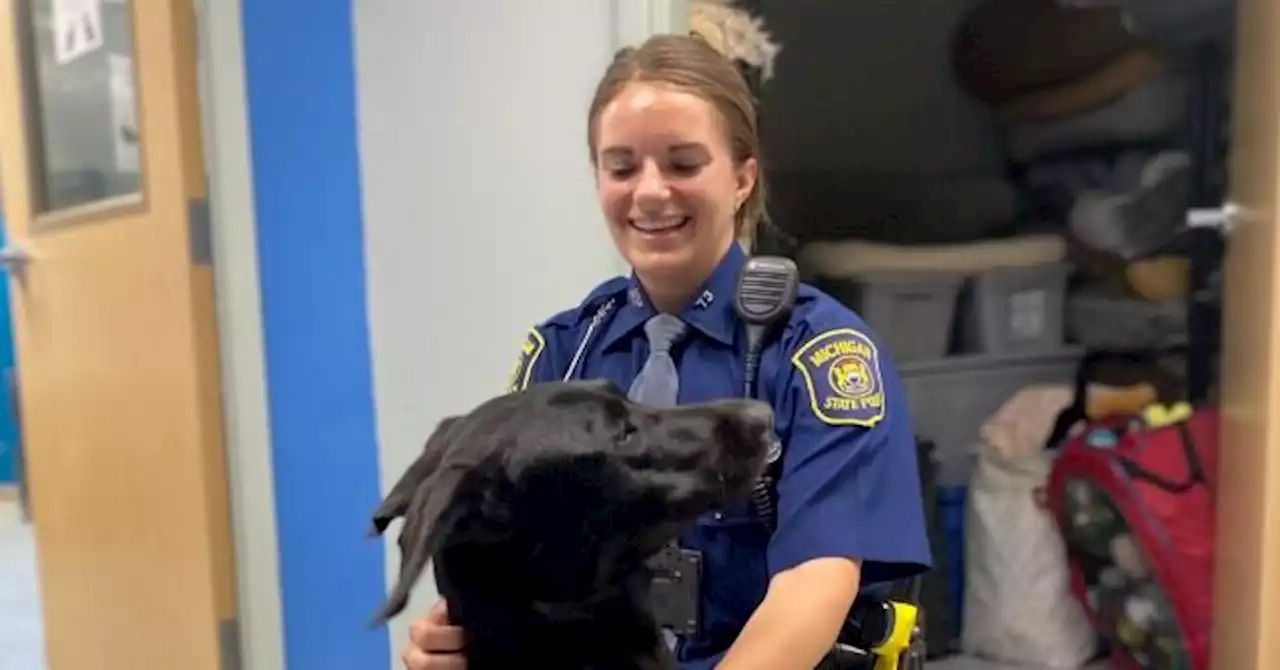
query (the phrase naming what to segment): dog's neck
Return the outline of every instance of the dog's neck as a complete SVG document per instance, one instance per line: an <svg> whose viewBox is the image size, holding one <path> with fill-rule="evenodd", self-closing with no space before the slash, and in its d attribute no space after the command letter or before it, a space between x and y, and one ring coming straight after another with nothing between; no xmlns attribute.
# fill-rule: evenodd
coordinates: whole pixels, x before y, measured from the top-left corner
<svg viewBox="0 0 1280 670"><path fill-rule="evenodd" d="M485 566L479 552L459 550L441 552L436 563L435 574L438 591L449 603L450 619L467 632L466 656L468 670L503 670L540 664L560 670L673 670L677 667L666 648L650 610L649 576L640 570L579 598L547 598L545 584L521 584L511 571L504 575L499 565ZM490 550L483 555L496 556Z"/></svg>

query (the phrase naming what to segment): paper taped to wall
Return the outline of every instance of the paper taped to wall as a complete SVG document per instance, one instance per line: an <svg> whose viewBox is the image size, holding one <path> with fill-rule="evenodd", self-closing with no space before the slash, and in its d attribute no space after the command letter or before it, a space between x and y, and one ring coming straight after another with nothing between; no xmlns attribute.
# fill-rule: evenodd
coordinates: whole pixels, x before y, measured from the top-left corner
<svg viewBox="0 0 1280 670"><path fill-rule="evenodd" d="M104 42L101 0L54 0L52 4L53 42L55 61L62 66L103 47Z"/></svg>

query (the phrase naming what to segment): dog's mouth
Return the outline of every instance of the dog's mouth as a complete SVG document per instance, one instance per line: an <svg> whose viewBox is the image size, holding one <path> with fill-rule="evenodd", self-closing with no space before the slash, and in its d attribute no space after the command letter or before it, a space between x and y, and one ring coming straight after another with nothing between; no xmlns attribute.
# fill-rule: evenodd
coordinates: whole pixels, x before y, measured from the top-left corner
<svg viewBox="0 0 1280 670"><path fill-rule="evenodd" d="M770 466L780 453L780 443L776 446L766 446L760 456L747 459L742 459L731 457L717 469L715 474L722 502L730 502L748 495L767 472Z"/></svg>
<svg viewBox="0 0 1280 670"><path fill-rule="evenodd" d="M722 437L725 441L717 474L727 497L740 495L744 489L749 491L781 455L781 444L773 428L772 409L762 403L749 402L736 405L736 418L727 434Z"/></svg>

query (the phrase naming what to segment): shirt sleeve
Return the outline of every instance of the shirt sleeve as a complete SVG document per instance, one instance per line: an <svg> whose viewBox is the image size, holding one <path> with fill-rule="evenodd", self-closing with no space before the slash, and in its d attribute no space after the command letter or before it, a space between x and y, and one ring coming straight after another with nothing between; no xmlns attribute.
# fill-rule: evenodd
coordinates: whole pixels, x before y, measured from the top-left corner
<svg viewBox="0 0 1280 670"><path fill-rule="evenodd" d="M520 348L519 354L508 379L507 393L521 391L535 384L559 378L561 373L557 372L557 348L555 344L556 329L546 326L537 326L528 328Z"/></svg>
<svg viewBox="0 0 1280 670"><path fill-rule="evenodd" d="M832 301L833 305L817 308L782 341L786 359L780 364L774 402L780 436L785 444L778 490L778 523L767 553L771 575L819 557L843 557L861 560L863 585L905 578L928 569L931 561L924 514L915 438L896 370L866 326L855 315Z"/></svg>

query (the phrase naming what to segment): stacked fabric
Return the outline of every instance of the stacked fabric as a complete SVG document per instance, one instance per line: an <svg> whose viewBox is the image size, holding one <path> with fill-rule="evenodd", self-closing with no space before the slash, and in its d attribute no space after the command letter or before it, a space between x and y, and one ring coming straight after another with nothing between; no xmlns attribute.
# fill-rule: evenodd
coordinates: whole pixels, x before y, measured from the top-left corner
<svg viewBox="0 0 1280 670"><path fill-rule="evenodd" d="M1020 199L1037 221L1056 223L1067 234L1073 259L1087 284L1071 334L1083 343L1112 346L1120 343L1094 341L1093 335L1105 331L1098 307L1115 307L1114 299L1160 302L1157 315L1164 315L1185 296L1185 266L1177 247L1193 185L1191 157L1185 152L1191 91L1186 48L1231 37L1232 0L988 0L971 11L958 28L952 54L957 78L968 92L988 105L998 121L1004 149L1016 180ZM1143 337L1124 344L1142 347L1163 336L1143 331ZM1156 319L1166 328L1180 331L1180 317ZM1111 312L1139 314L1124 306Z"/></svg>

